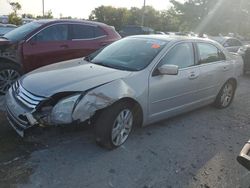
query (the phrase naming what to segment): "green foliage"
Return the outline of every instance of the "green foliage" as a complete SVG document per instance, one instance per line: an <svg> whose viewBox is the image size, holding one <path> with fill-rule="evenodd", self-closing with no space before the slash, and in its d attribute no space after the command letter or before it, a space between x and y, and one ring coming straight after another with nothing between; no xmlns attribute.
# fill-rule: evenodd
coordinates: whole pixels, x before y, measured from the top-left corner
<svg viewBox="0 0 250 188"><path fill-rule="evenodd" d="M24 18L35 19L35 17L31 14L22 14L22 18Z"/></svg>
<svg viewBox="0 0 250 188"><path fill-rule="evenodd" d="M11 7L13 11L10 15L9 13L9 22L10 24L21 25L22 23L22 22L21 18L18 17L17 12L19 10L21 10L21 5L17 2L9 2L9 4Z"/></svg>
<svg viewBox="0 0 250 188"><path fill-rule="evenodd" d="M14 13L17 14L17 11L20 10L21 10L21 5L17 2L9 2L9 4L11 7Z"/></svg>
<svg viewBox="0 0 250 188"><path fill-rule="evenodd" d="M131 9L121 8L115 8L111 6L101 6L92 11L91 15L89 16L89 20L92 20L106 23L106 24L114 26L116 30L120 30L124 25L141 25L143 10L139 8L133 7ZM175 24L179 24L176 18L175 18L166 11L161 12L156 10L152 7L150 6L146 6L145 9L145 16L144 25L150 27L151 27L157 30L169 31L170 30L177 30L177 25Z"/></svg>
<svg viewBox="0 0 250 188"><path fill-rule="evenodd" d="M173 15L180 20L180 30L187 31L194 31L202 33L206 33L214 35L218 35L220 33L224 33L226 34L230 32L237 33L244 35L248 35L250 30L250 0L191 0L186 0L183 4L175 0L170 0L173 5L173 11L174 9Z"/></svg>
<svg viewBox="0 0 250 188"><path fill-rule="evenodd" d="M199 33L205 33L214 35L223 34L228 34L229 32L238 33L244 36L250 36L250 0L186 0L182 3L177 0L170 0L172 7L167 10L159 11L150 6L145 6L145 18L144 25L160 31L193 31ZM94 20L112 25L119 31L123 25L141 25L143 10L139 8L133 7L130 9L120 8L116 8L109 6L101 6L93 10L89 18L90 20Z"/></svg>
<svg viewBox="0 0 250 188"><path fill-rule="evenodd" d="M46 12L44 16L37 16L37 19L52 19L53 18L53 14L51 10L47 11L49 12Z"/></svg>
<svg viewBox="0 0 250 188"><path fill-rule="evenodd" d="M114 26L117 29L119 29L123 26L121 25L127 22L128 14L128 10L125 8L115 8L111 6L101 6L97 8L95 8L92 12L90 16L89 15L89 20L92 20L106 23L106 24Z"/></svg>
<svg viewBox="0 0 250 188"><path fill-rule="evenodd" d="M22 23L22 19L20 18L13 12L14 13L9 14L8 19L9 19L9 23L12 24L17 25L21 25Z"/></svg>

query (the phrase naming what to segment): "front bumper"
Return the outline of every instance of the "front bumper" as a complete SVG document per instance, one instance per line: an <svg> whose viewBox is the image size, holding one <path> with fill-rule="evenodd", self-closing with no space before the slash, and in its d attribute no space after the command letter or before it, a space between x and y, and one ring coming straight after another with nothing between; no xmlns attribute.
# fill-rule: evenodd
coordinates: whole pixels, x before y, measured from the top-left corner
<svg viewBox="0 0 250 188"><path fill-rule="evenodd" d="M15 97L12 88L10 88L6 95L6 106L7 118L10 124L18 134L22 137L24 136L24 134L25 130L37 124L36 123L35 121L31 121L29 120L33 117L32 115L32 111L33 109L28 108L19 102Z"/></svg>

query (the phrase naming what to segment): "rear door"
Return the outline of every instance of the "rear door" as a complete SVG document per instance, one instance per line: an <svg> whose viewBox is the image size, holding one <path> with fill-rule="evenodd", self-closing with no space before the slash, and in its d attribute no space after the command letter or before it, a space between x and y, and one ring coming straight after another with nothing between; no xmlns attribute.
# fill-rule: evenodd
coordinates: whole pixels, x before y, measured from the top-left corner
<svg viewBox="0 0 250 188"><path fill-rule="evenodd" d="M70 44L70 50L72 57L77 58L83 57L88 55L94 52L102 47L106 45L105 40L107 35L103 29L101 27L97 26L82 24L71 24L70 27L70 37L72 41Z"/></svg>
<svg viewBox="0 0 250 188"><path fill-rule="evenodd" d="M226 77L227 77L227 73L230 69L230 63L227 62L225 56L222 51L212 44L200 42L196 44L197 53L199 57L200 78L199 89L199 93L200 97L204 100L212 100L218 93L218 91L225 81Z"/></svg>
<svg viewBox="0 0 250 188"><path fill-rule="evenodd" d="M43 66L58 62L69 59L70 55L68 50L70 42L69 37L69 28L67 24L56 24L47 27L43 29L36 34L29 40L23 44L24 65L26 71L29 71L37 68Z"/></svg>

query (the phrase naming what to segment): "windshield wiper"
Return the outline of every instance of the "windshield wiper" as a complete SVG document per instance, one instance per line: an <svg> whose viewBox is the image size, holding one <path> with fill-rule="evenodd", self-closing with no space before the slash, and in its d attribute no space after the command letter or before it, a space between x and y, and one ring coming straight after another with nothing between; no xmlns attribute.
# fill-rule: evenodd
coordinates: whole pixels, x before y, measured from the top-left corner
<svg viewBox="0 0 250 188"><path fill-rule="evenodd" d="M99 65L106 67L107 67L120 70L131 71L139 71L137 69L126 67L119 65L111 64L107 64L100 62L94 62L90 61L91 63Z"/></svg>
<svg viewBox="0 0 250 188"><path fill-rule="evenodd" d="M88 61L91 63L98 65L105 66L103 67L115 68L113 66L100 62L96 62Z"/></svg>

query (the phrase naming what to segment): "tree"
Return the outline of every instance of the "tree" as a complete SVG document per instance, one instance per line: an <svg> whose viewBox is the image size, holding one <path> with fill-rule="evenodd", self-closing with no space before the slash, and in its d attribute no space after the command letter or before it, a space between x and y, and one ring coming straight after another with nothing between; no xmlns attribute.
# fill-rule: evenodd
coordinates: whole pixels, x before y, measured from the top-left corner
<svg viewBox="0 0 250 188"><path fill-rule="evenodd" d="M128 25L141 25L141 21L143 12L143 10L139 8L133 7L129 9L123 8L115 8L111 6L101 6L93 10L89 17L89 20L92 20L102 22L113 26L117 29L115 30L120 30L123 26ZM148 27L152 27L154 29L164 31L171 30L177 30L178 26L179 23L177 19L172 16L169 12L170 11L163 11L161 12L156 10L152 7L150 6L146 6L145 9L145 16L144 25Z"/></svg>
<svg viewBox="0 0 250 188"><path fill-rule="evenodd" d="M22 23L22 19L18 17L17 12L19 10L21 10L21 5L17 2L9 2L9 4L11 7L13 11L9 16L9 23L17 25L21 25Z"/></svg>
<svg viewBox="0 0 250 188"><path fill-rule="evenodd" d="M249 0L188 0L184 1L186 2L181 3L175 0L171 0L173 12L173 16L178 18L180 21L180 30L187 31L193 31L215 35L222 33L226 34L230 32L239 33L245 35L249 34L250 26L250 4Z"/></svg>
<svg viewBox="0 0 250 188"><path fill-rule="evenodd" d="M23 15L22 13L22 18L26 18L33 19L36 17L31 14L28 14L24 13Z"/></svg>
<svg viewBox="0 0 250 188"><path fill-rule="evenodd" d="M37 16L38 19L52 19L53 18L53 14L51 10L50 10L43 15L45 16Z"/></svg>
<svg viewBox="0 0 250 188"><path fill-rule="evenodd" d="M89 17L89 20L92 20L105 23L109 25L113 26L118 30L120 30L123 24L127 23L128 11L126 8L115 8L111 6L101 6L99 7L94 9L91 13Z"/></svg>
<svg viewBox="0 0 250 188"><path fill-rule="evenodd" d="M10 5L14 13L17 14L17 11L20 10L21 10L21 5L17 2L9 2Z"/></svg>

